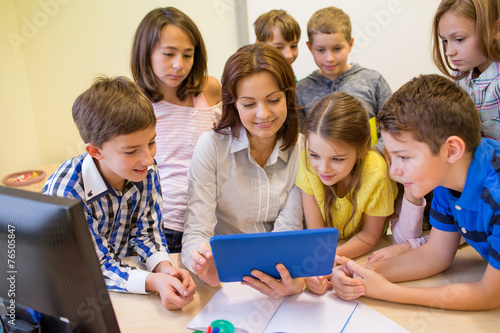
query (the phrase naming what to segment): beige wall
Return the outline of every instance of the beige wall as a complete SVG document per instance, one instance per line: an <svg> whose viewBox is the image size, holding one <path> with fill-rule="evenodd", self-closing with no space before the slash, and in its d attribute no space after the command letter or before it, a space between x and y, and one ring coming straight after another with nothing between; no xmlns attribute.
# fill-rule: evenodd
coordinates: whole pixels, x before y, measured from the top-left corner
<svg viewBox="0 0 500 333"><path fill-rule="evenodd" d="M240 46L236 12L243 1L223 0L177 0L161 1L117 0L1 0L0 5L0 116L0 178L11 172L35 168L48 164L61 162L83 152L83 144L71 117L71 107L75 98L88 87L96 76L103 74L110 76L123 75L131 77L129 67L131 41L137 25L148 11L161 6L174 6L188 14L197 24L203 34L209 57L209 74L220 79L225 60Z"/></svg>

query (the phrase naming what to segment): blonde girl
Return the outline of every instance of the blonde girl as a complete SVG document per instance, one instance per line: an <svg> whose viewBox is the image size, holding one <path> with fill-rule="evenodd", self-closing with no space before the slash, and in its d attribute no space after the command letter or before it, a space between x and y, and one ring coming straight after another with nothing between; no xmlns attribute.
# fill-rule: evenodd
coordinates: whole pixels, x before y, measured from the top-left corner
<svg viewBox="0 0 500 333"><path fill-rule="evenodd" d="M442 0L434 16L433 27L433 59L439 70L452 79L461 87L467 91L472 98L480 115L482 126L482 136L492 138L496 140L500 140L500 72L499 11L499 2L495 0Z"/></svg>
<svg viewBox="0 0 500 333"><path fill-rule="evenodd" d="M157 153L156 158L160 175L163 198L162 218L165 233L170 252L180 252L184 227L184 216L187 203L187 173L197 140L202 133L211 129L220 117L221 111L221 87L216 78L207 76L207 55L202 36L194 22L184 13L173 7L153 9L143 19L137 29L133 43L131 61L131 69L134 79L142 89L153 105L157 119L156 130Z"/></svg>
<svg viewBox="0 0 500 333"><path fill-rule="evenodd" d="M395 183L389 179L386 162L379 153L370 149L370 129L368 113L357 99L343 92L338 92L321 99L313 108L306 121L304 129L305 149L299 160L296 185L302 190L303 207L307 228L336 227L339 231L340 238L347 241L337 249L337 254L353 258L370 251L377 243L384 230L386 218L393 213L397 188Z"/></svg>

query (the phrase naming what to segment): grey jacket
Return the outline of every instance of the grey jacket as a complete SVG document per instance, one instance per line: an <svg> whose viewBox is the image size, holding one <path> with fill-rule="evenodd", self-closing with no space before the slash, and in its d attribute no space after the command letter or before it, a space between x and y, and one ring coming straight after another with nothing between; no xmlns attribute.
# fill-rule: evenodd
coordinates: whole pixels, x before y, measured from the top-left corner
<svg viewBox="0 0 500 333"><path fill-rule="evenodd" d="M381 74L374 70L367 69L362 67L358 64L353 64L351 68L346 71L333 80L319 74L317 70L297 83L296 92L297 105L305 116L318 100L327 95L339 91L345 92L359 99L372 117L376 116L383 105L389 98L392 94L391 90L388 84Z"/></svg>
<svg viewBox="0 0 500 333"><path fill-rule="evenodd" d="M328 94L332 94L338 91L345 92L359 99L367 110L371 118L376 116L384 104L390 97L392 93L388 84L381 74L374 70L367 69L362 67L358 64L354 63L351 68L346 71L333 80L319 74L317 70L297 83L296 92L296 98L300 113L302 124L308 113L315 103ZM384 149L381 140L379 132L379 143L375 146L380 149Z"/></svg>

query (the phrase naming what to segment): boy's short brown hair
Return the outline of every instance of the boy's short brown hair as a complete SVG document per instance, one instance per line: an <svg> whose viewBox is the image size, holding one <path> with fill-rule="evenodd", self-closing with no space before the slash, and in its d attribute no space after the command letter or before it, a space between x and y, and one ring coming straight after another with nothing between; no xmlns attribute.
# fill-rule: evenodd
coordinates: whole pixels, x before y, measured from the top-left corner
<svg viewBox="0 0 500 333"><path fill-rule="evenodd" d="M273 38L273 29L276 25L278 27L284 39L288 42L299 41L301 34L301 30L297 21L284 10L271 10L261 15L260 15L254 23L255 34L257 42L270 42Z"/></svg>
<svg viewBox="0 0 500 333"><path fill-rule="evenodd" d="M395 92L385 104L377 116L378 129L382 132L386 132L397 138L402 132L410 132L415 140L426 143L434 155L438 155L443 143L451 136L457 136L464 140L467 152L474 151L481 141L481 126L479 114L470 96L463 90L450 80L440 75L430 74L417 77L408 82Z"/></svg>
<svg viewBox="0 0 500 333"><path fill-rule="evenodd" d="M307 28L308 41L312 46L313 42L313 35L320 33L330 34L337 33L343 33L347 41L349 44L351 40L352 28L350 18L344 11L335 7L331 6L319 10L314 13L308 21Z"/></svg>
<svg viewBox="0 0 500 333"><path fill-rule="evenodd" d="M120 135L130 134L156 125L156 119L153 108L151 103L138 86L129 78L122 76L114 78L100 77L96 79L90 88L77 97L73 105L72 112L74 120L82 138L85 143L91 143L97 147L101 148L102 144Z"/></svg>

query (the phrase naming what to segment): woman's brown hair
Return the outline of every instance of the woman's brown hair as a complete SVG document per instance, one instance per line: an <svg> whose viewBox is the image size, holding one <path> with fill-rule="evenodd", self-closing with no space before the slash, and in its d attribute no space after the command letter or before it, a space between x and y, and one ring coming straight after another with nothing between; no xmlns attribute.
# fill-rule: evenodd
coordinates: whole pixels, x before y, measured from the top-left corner
<svg viewBox="0 0 500 333"><path fill-rule="evenodd" d="M236 105L237 96L236 87L239 80L253 74L267 71L275 78L280 90L285 92L287 108L287 116L284 123L277 133L278 140L282 140L281 149L285 150L295 145L299 132L299 117L295 101L295 78L292 67L279 51L273 47L264 43L255 43L257 44L246 45L241 48L227 60L224 69L221 82L222 88L222 115L220 120L213 130L224 135L229 133L223 129L229 129L232 136L238 138L242 124Z"/></svg>

